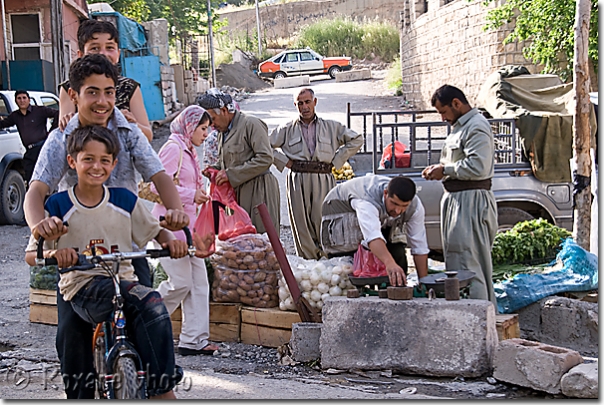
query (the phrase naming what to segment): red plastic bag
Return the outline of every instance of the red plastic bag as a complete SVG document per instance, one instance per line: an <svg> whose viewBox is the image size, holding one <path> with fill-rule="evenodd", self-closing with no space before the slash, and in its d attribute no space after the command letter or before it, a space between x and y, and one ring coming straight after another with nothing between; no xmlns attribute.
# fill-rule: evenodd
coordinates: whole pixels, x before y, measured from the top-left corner
<svg viewBox="0 0 604 405"><path fill-rule="evenodd" d="M395 156L394 167L392 165L392 143L388 144L384 149L382 158L380 162L380 167L386 168L399 168L410 167L411 153L405 153L406 145L399 141L394 141L394 154Z"/></svg>
<svg viewBox="0 0 604 405"><path fill-rule="evenodd" d="M387 276L386 267L372 252L360 245L353 257L353 276L356 277L367 277L365 278L374 277Z"/></svg>
<svg viewBox="0 0 604 405"><path fill-rule="evenodd" d="M193 235L199 237L203 240L207 240L211 239L213 241L215 240L215 233L214 218L213 214L212 203L209 199L206 203L202 204L201 208L195 222L193 229ZM215 242L212 242L208 249L210 254L215 253Z"/></svg>
<svg viewBox="0 0 604 405"><path fill-rule="evenodd" d="M220 185L216 185L215 180L215 176L219 171L210 167L208 171L210 175L210 197L211 201L218 202L218 214L219 218L218 225L218 239L223 241L239 235L256 233L256 229L252 223L248 213L241 207L237 204L235 191L229 183L224 183Z"/></svg>

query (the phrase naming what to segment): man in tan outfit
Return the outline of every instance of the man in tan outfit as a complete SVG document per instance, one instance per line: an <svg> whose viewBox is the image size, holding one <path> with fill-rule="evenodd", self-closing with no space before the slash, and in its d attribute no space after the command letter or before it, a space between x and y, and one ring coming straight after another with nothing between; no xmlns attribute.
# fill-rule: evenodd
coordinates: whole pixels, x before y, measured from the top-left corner
<svg viewBox="0 0 604 405"><path fill-rule="evenodd" d="M280 194L278 180L270 171L273 160L272 151L269 140L267 125L261 120L236 110L231 96L216 89L211 89L197 99L198 104L207 111L212 120L212 124L219 133L217 138L219 159L217 167L220 171L216 177L216 184L230 183L236 193L238 204L247 211L258 233L264 233L266 230L259 215L254 208L258 204L265 203L278 236L280 229Z"/></svg>
<svg viewBox="0 0 604 405"><path fill-rule="evenodd" d="M294 120L273 130L270 136L270 142L274 150L274 165L281 171L287 166L290 170L287 176L287 188L288 210L297 255L307 259L318 259L325 255L321 246L320 232L323 200L329 191L337 184L331 172L332 167L338 169L362 147L363 137L336 121L319 118L315 113L317 100L312 89L303 87L295 96L294 103L298 109L300 116Z"/></svg>

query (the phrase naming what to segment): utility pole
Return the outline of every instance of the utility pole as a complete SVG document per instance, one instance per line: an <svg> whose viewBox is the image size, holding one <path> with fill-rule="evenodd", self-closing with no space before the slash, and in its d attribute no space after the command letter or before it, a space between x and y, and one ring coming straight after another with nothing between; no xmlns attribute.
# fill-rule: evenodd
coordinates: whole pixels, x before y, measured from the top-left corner
<svg viewBox="0 0 604 405"><path fill-rule="evenodd" d="M209 39L210 61L211 74L212 80L211 79L212 87L216 87L216 74L214 60L213 32L212 23L211 0L207 0L208 27Z"/></svg>
<svg viewBox="0 0 604 405"><path fill-rule="evenodd" d="M52 43L52 52L55 84L53 89L56 89L60 83L64 80L65 72L64 44L63 27L63 4L62 0L50 0L50 10L51 8L50 16Z"/></svg>
<svg viewBox="0 0 604 405"><path fill-rule="evenodd" d="M588 63L588 53L590 14L591 4L590 0L576 0L576 15L574 33L574 57L573 80L576 105L573 117L573 164L571 164L573 171L574 192L573 193L575 206L573 230L573 238L577 244L586 250L590 251L591 203L591 186L590 127L589 120L591 109L589 97L590 81Z"/></svg>
<svg viewBox="0 0 604 405"><path fill-rule="evenodd" d="M262 54L261 35L260 25L259 6L258 0L255 0L256 17L257 27L258 47L258 58L260 58Z"/></svg>
<svg viewBox="0 0 604 405"><path fill-rule="evenodd" d="M2 21L3 29L3 42L4 46L5 60L7 76L7 90L11 90L10 67L10 62L9 54L7 37L7 33L5 7L5 0L0 0L1 6Z"/></svg>

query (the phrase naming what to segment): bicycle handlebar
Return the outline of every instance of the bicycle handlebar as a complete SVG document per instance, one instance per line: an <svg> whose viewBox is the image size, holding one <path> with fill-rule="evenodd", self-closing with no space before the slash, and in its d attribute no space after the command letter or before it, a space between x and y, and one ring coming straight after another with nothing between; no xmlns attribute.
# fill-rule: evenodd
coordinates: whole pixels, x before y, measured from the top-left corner
<svg viewBox="0 0 604 405"><path fill-rule="evenodd" d="M92 268L96 264L105 261L119 261L136 259L141 258L157 258L170 256L170 250L166 248L160 249L148 249L144 251L130 252L117 252L91 256L79 255L78 264L68 269L61 269L60 273L73 270L86 270L91 268L90 264L85 263L92 263ZM57 258L43 258L43 247L44 239L41 235L38 240L36 265L41 266L57 265ZM191 232L187 226L182 229L185 234L188 247L188 256L194 256L196 250L193 244ZM162 216L159 216L160 221L166 219ZM68 222L64 222L64 226L68 226Z"/></svg>

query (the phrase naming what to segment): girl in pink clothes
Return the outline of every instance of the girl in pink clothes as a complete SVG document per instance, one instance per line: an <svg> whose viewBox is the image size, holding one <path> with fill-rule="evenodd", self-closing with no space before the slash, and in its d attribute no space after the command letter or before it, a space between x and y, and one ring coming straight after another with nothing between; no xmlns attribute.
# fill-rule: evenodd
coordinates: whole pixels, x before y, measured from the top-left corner
<svg viewBox="0 0 604 405"><path fill-rule="evenodd" d="M196 257L187 257L180 259L159 259L169 278L159 285L157 290L162 296L167 309L170 315L180 304L183 316L178 351L180 355L212 354L219 348L209 343L209 286L204 259ZM204 109L196 105L190 105L170 124L171 135L158 155L169 175L177 173L180 184L176 186L191 224L195 223L199 205L208 200L205 190L200 164L195 147L201 145L207 137L207 130L212 120ZM155 204L152 212L157 217L165 213L166 209L163 205ZM180 231L174 233L177 238L185 240L184 232Z"/></svg>

